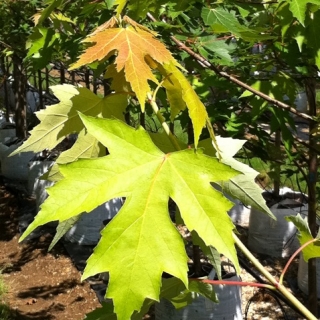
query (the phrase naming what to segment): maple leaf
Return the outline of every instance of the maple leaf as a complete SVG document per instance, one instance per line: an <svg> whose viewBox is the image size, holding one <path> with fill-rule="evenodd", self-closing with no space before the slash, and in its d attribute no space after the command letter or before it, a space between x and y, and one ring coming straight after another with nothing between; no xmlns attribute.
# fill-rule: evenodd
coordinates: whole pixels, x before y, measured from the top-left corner
<svg viewBox="0 0 320 320"><path fill-rule="evenodd" d="M148 80L152 81L158 85L158 81L152 72L152 69L146 60L146 56L161 64L172 61L177 64L171 54L162 43L155 38L153 33L139 27L136 23L134 26L129 26L125 28L109 28L86 38L83 42L95 43L82 54L77 62L71 66L71 69L75 69L83 65L98 61L104 60L112 55L116 54L115 65L118 73L124 69L126 81L130 83L132 89L135 93L143 111L144 109L147 92L151 91Z"/></svg>
<svg viewBox="0 0 320 320"><path fill-rule="evenodd" d="M83 159L96 158L100 156L105 156L106 152L105 148L98 142L98 140L88 133L86 134L83 129L79 134L76 141L71 148L61 153L57 159L55 163L42 177L43 179L51 181L60 181L63 177L59 171L59 167L58 164L64 164L73 162L79 159Z"/></svg>
<svg viewBox="0 0 320 320"><path fill-rule="evenodd" d="M307 217L302 218L300 214L295 215L297 216L287 216L285 220L290 221L295 225L298 230L299 231L297 236L301 246L310 241L314 239L312 235L308 224ZM319 230L316 239L319 240L306 246L302 251L303 253L303 257L306 262L310 259L313 258L319 258L320 256L320 233Z"/></svg>
<svg viewBox="0 0 320 320"><path fill-rule="evenodd" d="M171 113L171 121L180 110L185 104L187 106L191 120L193 125L194 135L194 143L196 148L203 128L206 124L208 119L208 115L205 107L187 79L183 74L177 67L177 66L170 62L163 65L163 68L159 68L162 73L164 69L166 78L163 84L168 92L168 96L170 103L172 115Z"/></svg>
<svg viewBox="0 0 320 320"><path fill-rule="evenodd" d="M179 208L182 217L189 230L195 230L207 245L211 245L234 262L238 270L237 258L232 235L233 225L227 213L232 204L211 186L210 182L228 179L238 174L238 172L212 158L191 149L165 154L156 147L143 127L136 130L117 120L93 118L82 115L83 121L89 133L95 137L108 148L110 155L101 158L77 161L71 164L59 166L64 178L48 189L49 197L44 203L34 221L22 236L21 241L38 226L53 220L64 221L85 211L89 212L99 205L111 199L118 197L126 197L124 206L102 232L102 238L87 263L83 278L102 272L108 271L110 275L107 297L112 298L118 319L129 319L134 310L139 311L145 299L159 300L162 273L166 272L181 280L187 288L187 259L182 238L171 222L168 211L168 202L171 197Z"/></svg>
<svg viewBox="0 0 320 320"><path fill-rule="evenodd" d="M124 69L123 69L119 72L117 72L116 67L114 64L110 64L107 68L106 73L105 71L104 78L107 79L111 78L113 79L110 86L110 89L113 90L118 93L128 93L132 92L132 90L129 83L126 81L125 76Z"/></svg>
<svg viewBox="0 0 320 320"><path fill-rule="evenodd" d="M116 17L113 16L107 21L101 25L96 28L89 36L93 36L98 33L106 29L112 28L117 26L118 25L118 21Z"/></svg>
<svg viewBox="0 0 320 320"><path fill-rule="evenodd" d="M120 119L124 118L123 113L127 105L127 98L123 95L108 95L102 99L86 88L77 88L71 85L64 84L50 87L54 94L60 101L58 104L50 106L36 113L40 123L31 132L31 136L11 155L27 151L40 152L46 149L52 149L67 136L72 133L81 131L84 127L82 122L79 117L78 111L93 116L101 114L105 117L116 117Z"/></svg>
<svg viewBox="0 0 320 320"><path fill-rule="evenodd" d="M234 198L238 199L247 206L251 206L262 212L268 214L271 218L275 219L275 217L267 205L262 195L262 190L255 181L255 179L259 173L249 166L233 158L238 151L242 148L246 140L242 140L230 138L218 137L216 139L220 150L220 154L222 157L222 162L243 173L227 181L223 181L219 183L223 191Z"/></svg>

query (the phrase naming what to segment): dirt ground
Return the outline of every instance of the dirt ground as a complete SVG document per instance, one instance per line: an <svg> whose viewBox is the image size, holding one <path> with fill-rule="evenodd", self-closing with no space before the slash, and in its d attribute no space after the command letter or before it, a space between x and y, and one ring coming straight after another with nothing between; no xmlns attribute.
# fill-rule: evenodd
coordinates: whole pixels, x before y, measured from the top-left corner
<svg viewBox="0 0 320 320"><path fill-rule="evenodd" d="M0 179L0 269L9 290L5 299L12 312L11 318L1 320L58 320L63 319L78 320L83 319L88 312L100 306L97 296L88 283L80 281L81 274L75 267L62 245L58 243L54 249L48 254L47 250L53 235L47 233L38 238L19 244L18 240L20 235L19 224L19 217L34 208L34 200L14 190L6 188ZM247 309L247 319L278 319L299 320L305 319L284 303L280 301L281 307L275 297L253 287L242 287L242 310L245 317ZM290 268L285 278L285 285L293 291L295 296L306 305L307 298L298 290L296 280L298 263L297 258ZM260 261L275 277L279 276L286 262L286 259L274 259L267 256L259 256ZM251 282L255 280L244 267L240 274L242 281ZM245 244L247 234L247 229L238 229ZM144 319L154 319L153 310Z"/></svg>
<svg viewBox="0 0 320 320"><path fill-rule="evenodd" d="M44 234L39 238L19 244L18 240L20 235L18 227L18 217L29 208L33 206L32 199L20 197L13 194L0 185L0 269L8 289L5 300L12 312L12 317L8 319L0 319L1 320L56 320L65 319L74 320L83 319L88 312L100 306L98 299L88 283L80 281L81 274L73 265L62 245L58 244L51 252L46 253L52 237L50 234Z"/></svg>

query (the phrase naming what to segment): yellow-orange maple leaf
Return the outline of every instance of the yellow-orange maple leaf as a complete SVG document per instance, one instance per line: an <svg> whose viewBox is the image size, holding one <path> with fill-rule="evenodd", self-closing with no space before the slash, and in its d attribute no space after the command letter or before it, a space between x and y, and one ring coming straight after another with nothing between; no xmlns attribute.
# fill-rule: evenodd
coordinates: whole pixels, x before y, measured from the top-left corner
<svg viewBox="0 0 320 320"><path fill-rule="evenodd" d="M95 61L100 61L114 54L116 55L115 61L117 73L124 69L126 81L130 83L132 89L135 93L143 111L144 109L147 92L151 91L148 81L150 80L158 84L158 82L152 72L152 68L148 62L149 57L160 64L172 62L177 65L177 63L171 54L161 42L156 39L152 33L133 26L128 26L125 28L108 28L89 37L83 41L95 44L86 50L80 57L78 61L70 67L74 69L84 65L89 64Z"/></svg>

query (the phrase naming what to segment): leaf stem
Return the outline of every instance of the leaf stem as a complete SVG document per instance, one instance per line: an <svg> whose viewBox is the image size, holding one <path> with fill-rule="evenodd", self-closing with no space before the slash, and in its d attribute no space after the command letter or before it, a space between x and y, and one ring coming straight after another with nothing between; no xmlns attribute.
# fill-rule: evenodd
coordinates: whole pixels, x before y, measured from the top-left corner
<svg viewBox="0 0 320 320"><path fill-rule="evenodd" d="M214 145L215 150L216 148L218 159L220 160L222 159L221 152L221 150L220 150L214 133L212 125L209 118L207 118L206 123L207 128L209 132L209 134L211 138Z"/></svg>
<svg viewBox="0 0 320 320"><path fill-rule="evenodd" d="M284 276L291 263L296 256L306 247L310 244L314 242L319 241L319 239L315 238L308 241L299 248L291 257L285 266L281 274L279 279L279 283L282 284Z"/></svg>
<svg viewBox="0 0 320 320"><path fill-rule="evenodd" d="M206 68L208 68L215 72L218 76L225 78L239 86L249 91L267 101L273 105L282 109L287 110L296 115L302 118L310 121L315 122L314 118L304 113L300 113L294 108L286 104L281 101L274 99L261 91L257 90L233 76L224 71L219 70L219 68L212 64L206 59L201 55L197 53L190 48L186 46L183 42L179 40L173 35L169 37L177 44L179 49L184 51L188 53L192 57L197 60L199 64ZM157 21L152 14L148 12L147 16L150 20L155 22Z"/></svg>
<svg viewBox="0 0 320 320"><path fill-rule="evenodd" d="M171 131L169 127L161 113L158 106L153 97L151 94L152 93L147 93L147 95L148 101L157 117L166 133L168 136L172 144L177 151L181 150L181 148L176 138Z"/></svg>
<svg viewBox="0 0 320 320"><path fill-rule="evenodd" d="M247 282L237 281L219 280L202 279L196 278L191 278L188 280L193 281L201 281L201 282L210 284L215 285L220 285L218 284L224 285L228 285L247 286L255 287L266 288L272 290L276 290L276 287L271 285L254 282Z"/></svg>
<svg viewBox="0 0 320 320"><path fill-rule="evenodd" d="M267 280L271 282L271 284L289 300L308 320L317 320L317 319L299 300L280 283L266 270L263 266L252 254L245 246L237 236L233 233L233 237L235 241L235 242L239 248L247 257L261 273L265 276Z"/></svg>

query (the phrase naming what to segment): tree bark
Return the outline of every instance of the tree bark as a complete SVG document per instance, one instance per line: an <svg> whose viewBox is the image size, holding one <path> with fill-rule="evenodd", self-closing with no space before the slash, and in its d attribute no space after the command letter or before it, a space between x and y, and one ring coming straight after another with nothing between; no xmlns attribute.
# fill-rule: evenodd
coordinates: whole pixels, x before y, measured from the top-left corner
<svg viewBox="0 0 320 320"><path fill-rule="evenodd" d="M308 191L308 223L311 232L314 238L317 234L316 213L317 202L316 198L317 190L316 191L317 173L317 153L312 149L314 148L309 148L309 168ZM310 311L317 317L317 287L316 264L316 259L314 258L308 261L308 286L309 292L308 305ZM316 116L316 84L315 79L310 78L305 80L305 87L309 105L309 110L311 118L312 117ZM310 121L309 126L309 145L316 148L316 141L314 137L311 133L316 127L317 123L314 121Z"/></svg>
<svg viewBox="0 0 320 320"><path fill-rule="evenodd" d="M39 97L39 106L37 108L38 112L40 109L44 109L43 100L43 96L42 79L42 75L41 70L38 70L38 81L39 85L38 89Z"/></svg>
<svg viewBox="0 0 320 320"><path fill-rule="evenodd" d="M15 105L15 116L16 132L16 136L21 139L25 139L27 135L26 112L26 77L23 70L22 59L16 55L13 55L13 62L14 68L13 72L14 78Z"/></svg>

